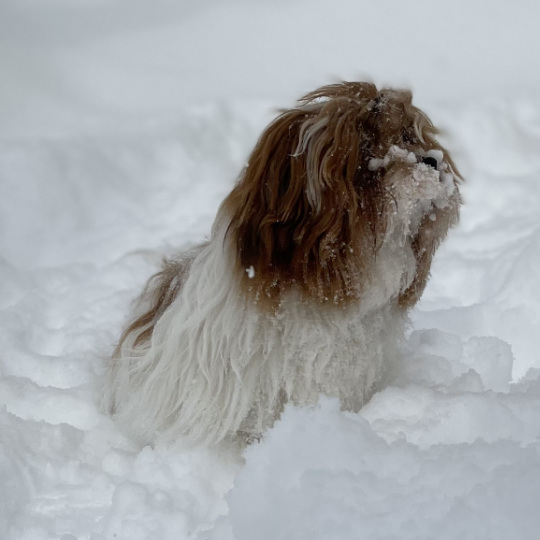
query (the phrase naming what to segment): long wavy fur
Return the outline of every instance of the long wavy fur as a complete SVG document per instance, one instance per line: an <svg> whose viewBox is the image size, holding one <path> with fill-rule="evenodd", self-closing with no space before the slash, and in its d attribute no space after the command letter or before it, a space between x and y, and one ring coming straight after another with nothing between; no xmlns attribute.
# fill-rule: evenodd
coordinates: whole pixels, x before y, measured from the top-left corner
<svg viewBox="0 0 540 540"><path fill-rule="evenodd" d="M217 213L210 242L166 263L162 271L152 278L140 302L138 314L120 338L109 372L106 402L115 414L150 440L160 433L212 442L240 436L244 441L256 438L275 421L285 402L313 403L320 392L340 397L344 408L357 411L369 397L394 353L407 310L417 302L425 287L435 250L457 219L461 200L458 188L461 178L447 151L434 139L437 131L427 116L413 105L410 91L378 89L373 84L347 82L321 88L303 97L294 108L282 112L261 135L238 182Z"/></svg>

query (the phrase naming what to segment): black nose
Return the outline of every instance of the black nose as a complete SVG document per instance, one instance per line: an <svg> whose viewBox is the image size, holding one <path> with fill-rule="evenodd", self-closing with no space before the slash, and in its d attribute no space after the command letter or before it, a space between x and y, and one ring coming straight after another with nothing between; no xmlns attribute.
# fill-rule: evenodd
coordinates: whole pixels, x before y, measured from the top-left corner
<svg viewBox="0 0 540 540"><path fill-rule="evenodd" d="M421 162L431 167L436 170L438 170L438 164L437 160L433 157L429 156L423 156L425 157L421 157Z"/></svg>

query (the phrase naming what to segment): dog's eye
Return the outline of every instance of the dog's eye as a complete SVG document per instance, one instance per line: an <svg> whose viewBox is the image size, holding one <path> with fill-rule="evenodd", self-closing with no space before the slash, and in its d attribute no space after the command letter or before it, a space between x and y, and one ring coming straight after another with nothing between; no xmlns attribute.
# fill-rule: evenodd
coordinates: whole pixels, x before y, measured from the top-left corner
<svg viewBox="0 0 540 540"><path fill-rule="evenodd" d="M434 157L430 156L422 156L419 161L431 167L436 170L438 170L438 162Z"/></svg>

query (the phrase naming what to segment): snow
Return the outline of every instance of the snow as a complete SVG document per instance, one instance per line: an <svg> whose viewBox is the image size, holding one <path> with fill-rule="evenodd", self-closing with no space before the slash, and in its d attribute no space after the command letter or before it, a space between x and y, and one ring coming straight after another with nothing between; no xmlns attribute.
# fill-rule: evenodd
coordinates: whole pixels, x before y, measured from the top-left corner
<svg viewBox="0 0 540 540"><path fill-rule="evenodd" d="M0 538L19 540L89 540L398 539L537 539L540 522L540 357L537 346L540 323L540 98L540 74L530 64L540 51L540 3L523 0L510 5L500 0L449 3L298 0L290 2L102 0L94 2L59 0L5 0L0 8L0 56L3 66L0 94L0 482ZM398 365L388 374L386 386L356 415L341 412L336 401L323 398L315 409L287 408L280 422L240 458L231 448L192 448L181 442L143 447L120 430L97 406L104 367L134 299L163 256L191 246L207 237L217 207L232 185L260 131L279 108L309 90L344 77L412 87L416 104L431 114L465 179L462 221L439 250L423 301L411 314L411 328Z"/></svg>
<svg viewBox="0 0 540 540"><path fill-rule="evenodd" d="M337 402L325 399L317 410L287 410L280 424L268 434L264 444L252 447L246 452L247 464L237 475L234 489L228 493L229 515L217 524L213 538L260 539L310 538L321 539L395 538L404 539L435 538L442 539L471 538L536 538L538 523L535 507L540 493L538 455L536 449L502 439L489 443L479 440L465 444L455 437L451 443L446 436L436 437L440 442L425 448L402 437L390 444L377 434L371 423L361 416L341 413ZM475 414L482 406L459 397L461 409L472 405ZM407 402L394 395L393 408L400 404L414 414Z"/></svg>

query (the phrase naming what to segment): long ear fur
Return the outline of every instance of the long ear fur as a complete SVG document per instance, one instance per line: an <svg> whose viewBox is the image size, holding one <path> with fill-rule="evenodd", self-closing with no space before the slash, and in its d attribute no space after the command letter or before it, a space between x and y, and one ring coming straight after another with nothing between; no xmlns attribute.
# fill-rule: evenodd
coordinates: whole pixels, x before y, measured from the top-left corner
<svg viewBox="0 0 540 540"><path fill-rule="evenodd" d="M367 95L376 96L377 92L371 84L358 85L357 99L340 95L331 95L332 99L318 100L319 94L308 94L298 108L286 111L269 126L258 142L236 188L224 202L222 209L230 218L229 235L239 260L240 271L249 270L245 283L262 302L276 300L283 289L295 283L305 295L318 300L339 303L359 297L365 262L372 258L384 233L385 222L378 217L383 215L389 198L380 181L379 173L368 171L368 163L363 161L364 147L373 142L367 140L362 124L369 114Z"/></svg>
<svg viewBox="0 0 540 540"><path fill-rule="evenodd" d="M368 165L371 158L383 158L393 144L414 151L439 149L459 180L459 174L448 154L435 139L437 131L427 116L412 105L412 95L408 91L384 89L379 92L374 85L367 83L342 83L321 88L303 97L296 108L283 112L262 134L236 187L224 202L221 211L230 222L228 234L246 288L254 293L259 301L274 304L282 291L294 285L306 297L324 302L344 303L359 298L363 287L369 286L369 268L384 238L393 197L383 178L385 170L372 171ZM439 211L441 219L437 225L425 222L425 229L416 240L418 275L401 304L408 307L419 297L426 281L433 253L449 226L456 221L459 199L457 195L449 210Z"/></svg>

